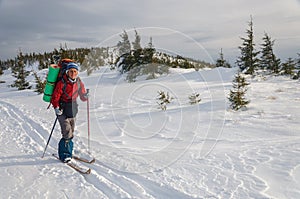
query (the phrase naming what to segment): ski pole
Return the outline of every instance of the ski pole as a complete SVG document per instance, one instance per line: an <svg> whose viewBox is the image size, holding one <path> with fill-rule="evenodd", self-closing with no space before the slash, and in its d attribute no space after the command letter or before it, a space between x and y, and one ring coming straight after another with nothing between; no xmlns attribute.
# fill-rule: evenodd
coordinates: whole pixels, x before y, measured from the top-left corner
<svg viewBox="0 0 300 199"><path fill-rule="evenodd" d="M88 129L88 150L90 153L90 123L89 108L89 96L87 99L87 115ZM86 90L88 95L89 92L89 89Z"/></svg>
<svg viewBox="0 0 300 199"><path fill-rule="evenodd" d="M57 122L58 118L57 116L54 123L50 134L46 145L43 153L42 158L43 158L46 151L47 147L49 143L53 132Z"/></svg>

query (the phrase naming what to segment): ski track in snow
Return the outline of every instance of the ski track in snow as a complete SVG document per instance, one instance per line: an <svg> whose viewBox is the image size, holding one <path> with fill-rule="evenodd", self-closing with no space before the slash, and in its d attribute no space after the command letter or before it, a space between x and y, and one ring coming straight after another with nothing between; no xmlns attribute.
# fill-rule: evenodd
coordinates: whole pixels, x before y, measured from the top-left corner
<svg viewBox="0 0 300 199"><path fill-rule="evenodd" d="M24 134L20 133L18 137L22 136L23 140L16 140L17 145L22 145L24 141L25 142L30 143L27 147L30 146L30 148L35 148L42 147L40 144L44 142L45 139L48 135L48 131L44 129L37 123L28 117L21 111L13 105L9 103L0 100L0 104L1 103L3 108L7 115L7 119L12 120L15 125L18 126L18 131L23 133ZM32 149L28 149L28 152L32 152ZM14 132L17 133L17 131Z"/></svg>
<svg viewBox="0 0 300 199"><path fill-rule="evenodd" d="M36 194L30 197L37 197L41 196L48 197L52 194L47 192L43 193L38 190L40 182L42 176L47 176L51 174L58 176L63 174L64 170L72 170L66 166L63 165L59 167L59 162L48 158L40 159L41 152L44 146L42 146L48 138L49 132L40 125L31 119L15 106L7 102L0 101L1 107L1 116L5 117L14 126L10 129L6 127L6 136L9 134L14 134L12 140L21 151L22 154L31 154L29 155L25 155L6 157L1 157L0 168L8 167L5 172L8 177L20 176L19 182L19 186L15 185L15 188L9 190L13 197L23 185L25 179L22 179L22 173L9 171L9 167L15 165L30 167L33 166L36 173L39 177L31 182L30 186L26 188L28 194ZM190 198L189 196L179 192L169 187L163 187L156 183L148 180L144 177L133 174L128 174L103 165L97 162L88 166L92 169L92 173L89 175L83 176L75 171L73 171L79 179L81 183L96 190L97 195L101 198L161 198L155 195L159 193L165 193L166 198L171 198L180 196L180 198ZM68 193L62 190L63 195L69 199ZM2 140L8 140L3 138L3 133L1 133ZM11 143L1 143L7 145L11 145ZM50 147L54 151L53 147L49 146L48 151ZM139 184L141 180L143 184ZM12 160L16 162L8 161Z"/></svg>

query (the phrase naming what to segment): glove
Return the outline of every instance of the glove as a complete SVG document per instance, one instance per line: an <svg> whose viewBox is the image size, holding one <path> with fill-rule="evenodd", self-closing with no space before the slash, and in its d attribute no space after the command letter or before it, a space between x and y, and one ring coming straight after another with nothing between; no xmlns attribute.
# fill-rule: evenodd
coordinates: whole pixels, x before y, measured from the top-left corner
<svg viewBox="0 0 300 199"><path fill-rule="evenodd" d="M55 110L55 114L58 116L62 115L63 114L62 109L61 111L58 107L53 110Z"/></svg>
<svg viewBox="0 0 300 199"><path fill-rule="evenodd" d="M86 93L83 94L83 96L87 101L89 97L89 89L87 89Z"/></svg>
<svg viewBox="0 0 300 199"><path fill-rule="evenodd" d="M86 99L89 97L89 93L88 92L83 95Z"/></svg>

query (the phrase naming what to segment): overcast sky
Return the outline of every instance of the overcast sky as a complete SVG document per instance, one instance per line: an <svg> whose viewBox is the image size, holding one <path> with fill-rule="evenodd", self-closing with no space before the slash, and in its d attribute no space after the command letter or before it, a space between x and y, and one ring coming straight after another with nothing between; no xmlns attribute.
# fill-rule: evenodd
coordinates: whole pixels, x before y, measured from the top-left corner
<svg viewBox="0 0 300 199"><path fill-rule="evenodd" d="M133 35L133 28L137 29L145 44L149 42L149 37L152 36L154 46L160 49L189 56L198 59L209 61L218 59L221 47L226 59L233 63L239 55L238 47L242 42L240 37L246 37L246 30L252 14L254 26L254 33L257 49L260 45L265 31L275 42L274 49L277 56L284 60L289 57L296 58L300 50L300 0L188 0L184 1L171 0L75 0L0 0L0 60L16 57L19 48L25 53L50 51L66 43L69 48L114 45L120 39L119 35L124 29Z"/></svg>

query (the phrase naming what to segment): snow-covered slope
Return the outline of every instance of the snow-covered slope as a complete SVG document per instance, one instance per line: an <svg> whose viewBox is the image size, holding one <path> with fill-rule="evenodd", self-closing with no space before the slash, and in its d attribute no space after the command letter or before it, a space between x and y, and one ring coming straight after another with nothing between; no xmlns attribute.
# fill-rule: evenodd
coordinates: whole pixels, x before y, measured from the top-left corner
<svg viewBox="0 0 300 199"><path fill-rule="evenodd" d="M0 78L7 82L0 85L0 160L1 198L171 198L290 198L299 198L300 192L300 111L299 82L282 77L272 77L251 79L247 96L251 101L247 111L235 112L228 110L227 97L232 84L234 69L217 69L200 71L173 69L170 74L154 80L140 81L133 83L126 83L123 76L114 71L110 71L108 67L104 67L88 77L84 74L80 74L87 88L91 88L90 107L91 137L91 154L96 157L96 162L90 166L92 173L88 175L82 175L53 158L51 154L56 152L60 134L59 126L56 127L44 158L41 157L55 117L52 109L46 110L48 104L42 101L42 96L30 91L19 91L7 87L13 80L8 70ZM75 153L86 153L88 148L87 117L87 103L79 102L80 108L75 136ZM165 111L158 110L157 99L158 91L168 92L174 98ZM201 104L190 105L187 97L193 93L201 94Z"/></svg>

